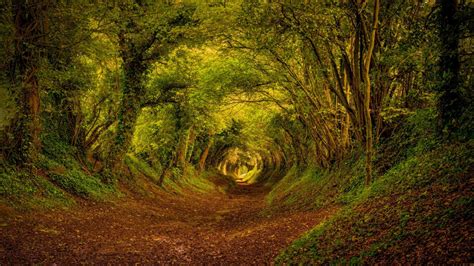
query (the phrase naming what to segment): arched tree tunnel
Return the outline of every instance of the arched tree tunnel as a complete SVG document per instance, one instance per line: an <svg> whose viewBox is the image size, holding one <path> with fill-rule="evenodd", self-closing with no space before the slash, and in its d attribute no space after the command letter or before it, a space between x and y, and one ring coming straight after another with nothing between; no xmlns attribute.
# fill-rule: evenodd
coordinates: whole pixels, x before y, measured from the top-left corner
<svg viewBox="0 0 474 266"><path fill-rule="evenodd" d="M221 160L214 166L221 174L231 176L235 179L237 183L246 184L252 184L256 183L276 181L277 180L270 180L280 177L284 174L284 163L281 157L278 156L276 152L272 150L258 151L247 151L234 147L230 147L220 155Z"/></svg>
<svg viewBox="0 0 474 266"><path fill-rule="evenodd" d="M59 264L233 265L460 264L473 262L473 138L474 0L353 0L325 1L178 0L64 1L40 0L3 0L0 5L0 259L0 265Z"/></svg>

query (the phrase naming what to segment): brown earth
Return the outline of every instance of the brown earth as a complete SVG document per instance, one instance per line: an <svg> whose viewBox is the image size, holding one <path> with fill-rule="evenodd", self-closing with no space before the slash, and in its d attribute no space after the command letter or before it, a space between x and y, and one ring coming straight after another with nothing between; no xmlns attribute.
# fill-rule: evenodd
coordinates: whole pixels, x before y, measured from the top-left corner
<svg viewBox="0 0 474 266"><path fill-rule="evenodd" d="M270 215L263 211L265 207L264 197L268 191L265 187L240 184L228 194L188 194L184 196L162 195L159 199L127 198L111 203L84 203L71 209L50 211L22 213L0 210L0 264L28 264L32 263L51 264L115 263L175 264L271 264L275 256L293 240L335 212L336 208L317 211L277 213Z"/></svg>

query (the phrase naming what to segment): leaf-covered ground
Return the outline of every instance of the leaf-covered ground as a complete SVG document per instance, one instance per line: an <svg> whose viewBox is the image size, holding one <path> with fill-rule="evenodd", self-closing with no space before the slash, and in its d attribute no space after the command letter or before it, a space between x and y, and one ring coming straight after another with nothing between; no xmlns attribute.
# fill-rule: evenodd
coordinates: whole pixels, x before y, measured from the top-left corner
<svg viewBox="0 0 474 266"><path fill-rule="evenodd" d="M114 263L134 263L225 264L269 264L280 251L299 236L335 212L336 207L318 211L288 212L270 215L262 211L265 206L264 196L268 192L266 188L258 186L239 185L227 194L188 194L183 197L163 193L158 199L128 198L112 203L86 203L67 210L32 212L20 214L7 208L0 209L0 264L20 264L39 263L43 264Z"/></svg>

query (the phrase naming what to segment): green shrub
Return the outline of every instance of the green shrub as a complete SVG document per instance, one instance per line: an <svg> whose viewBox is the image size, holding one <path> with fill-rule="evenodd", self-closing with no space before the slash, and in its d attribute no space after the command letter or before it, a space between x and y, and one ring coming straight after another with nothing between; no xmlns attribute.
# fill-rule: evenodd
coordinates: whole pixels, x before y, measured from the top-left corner
<svg viewBox="0 0 474 266"><path fill-rule="evenodd" d="M70 197L44 177L28 173L24 171L18 171L11 168L2 168L0 175L0 197L6 204L16 208L45 207L51 207L65 205L69 205L73 203L73 201Z"/></svg>
<svg viewBox="0 0 474 266"><path fill-rule="evenodd" d="M42 152L42 156L40 159L40 167L47 166L60 165L68 169L77 168L81 167L79 163L74 156L78 153L77 149L65 142L54 134L42 134L42 145L43 143Z"/></svg>
<svg viewBox="0 0 474 266"><path fill-rule="evenodd" d="M99 175L89 175L84 172L80 170L74 169L64 174L51 173L50 176L51 180L60 187L69 192L75 195L85 198L91 198L97 200L104 199L118 192L114 186L103 184Z"/></svg>

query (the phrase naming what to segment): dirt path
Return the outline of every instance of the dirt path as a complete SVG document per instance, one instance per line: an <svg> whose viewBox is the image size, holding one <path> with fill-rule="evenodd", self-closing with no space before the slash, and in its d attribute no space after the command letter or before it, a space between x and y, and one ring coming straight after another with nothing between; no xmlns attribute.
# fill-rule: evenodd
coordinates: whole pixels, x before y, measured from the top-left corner
<svg viewBox="0 0 474 266"><path fill-rule="evenodd" d="M304 232L320 222L335 210L312 212L281 213L271 216L263 215L265 189L261 187L240 185L228 195L194 195L183 197L169 196L154 200L129 199L114 203L81 206L67 211L6 215L0 216L0 264L23 264L27 263L58 264L100 263L193 264L269 264L279 251Z"/></svg>

